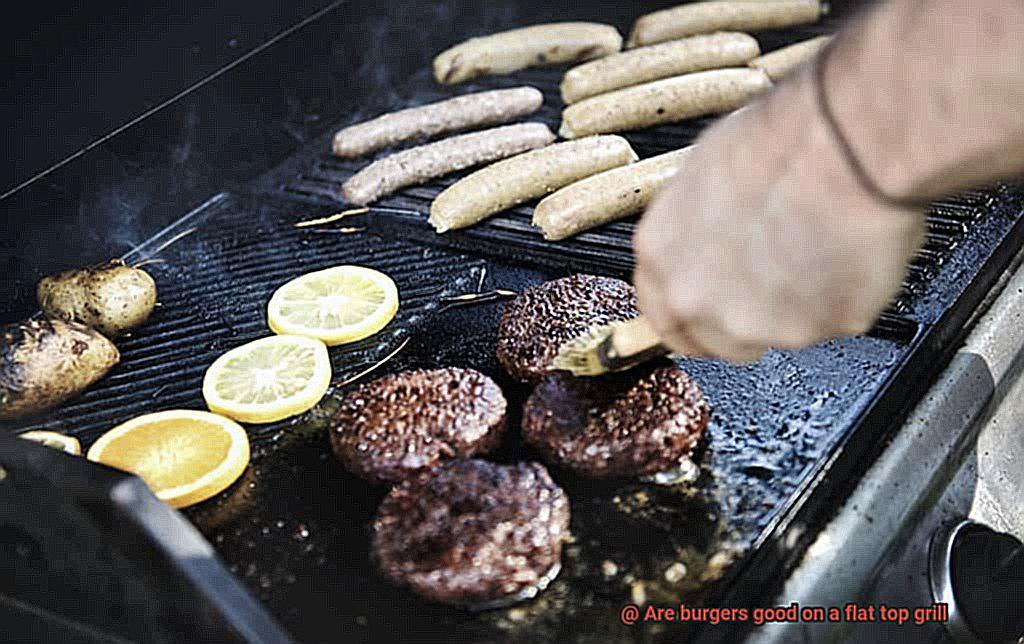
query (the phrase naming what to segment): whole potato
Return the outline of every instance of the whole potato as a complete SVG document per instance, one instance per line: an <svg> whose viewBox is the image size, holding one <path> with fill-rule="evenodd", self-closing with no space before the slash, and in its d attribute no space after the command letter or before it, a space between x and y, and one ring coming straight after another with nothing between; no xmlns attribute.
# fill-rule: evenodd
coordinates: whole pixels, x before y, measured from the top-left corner
<svg viewBox="0 0 1024 644"><path fill-rule="evenodd" d="M93 327L108 337L115 337L142 324L150 315L155 305L157 295L155 282L149 274L140 269L128 266L118 261L112 261L100 266L71 270L43 278L37 288L37 298L42 309L49 316L80 322Z"/></svg>
<svg viewBox="0 0 1024 644"><path fill-rule="evenodd" d="M52 408L75 396L104 376L120 359L119 352L111 341L92 328L59 319L39 319L0 328L0 420L20 417Z"/></svg>

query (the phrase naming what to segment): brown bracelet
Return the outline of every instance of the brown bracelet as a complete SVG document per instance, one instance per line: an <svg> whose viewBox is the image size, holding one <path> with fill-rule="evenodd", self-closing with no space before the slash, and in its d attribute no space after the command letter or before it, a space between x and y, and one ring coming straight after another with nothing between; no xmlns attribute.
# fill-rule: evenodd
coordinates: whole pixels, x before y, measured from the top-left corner
<svg viewBox="0 0 1024 644"><path fill-rule="evenodd" d="M835 41L826 46L813 61L813 74L818 107L832 136L838 145L847 163L861 187L879 201L891 207L921 211L927 209L929 205L928 201L893 196L885 192L870 175L853 148L848 138L839 123L828 99L825 82L825 72L828 57L833 48Z"/></svg>

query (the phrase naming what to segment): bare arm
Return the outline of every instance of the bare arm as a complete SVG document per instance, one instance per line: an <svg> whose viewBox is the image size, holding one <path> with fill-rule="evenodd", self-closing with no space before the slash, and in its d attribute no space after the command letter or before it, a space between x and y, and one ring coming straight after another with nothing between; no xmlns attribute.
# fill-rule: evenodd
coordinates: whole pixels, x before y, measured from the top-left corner
<svg viewBox="0 0 1024 644"><path fill-rule="evenodd" d="M881 5L837 39L825 70L825 91L859 158L885 193L904 198L927 198L1024 171L1024 4L1018 0L917 0L888 2Z"/></svg>
<svg viewBox="0 0 1024 644"><path fill-rule="evenodd" d="M836 39L818 76L807 66L758 102L718 122L701 136L693 154L648 210L636 232L637 282L641 306L663 338L678 351L738 359L753 359L769 347L798 347L829 337L866 330L899 287L906 262L919 244L923 223L920 211L893 206L871 189L900 200L920 200L1024 170L1024 2L1010 0L894 0L875 7ZM824 77L823 94L856 161L844 152L834 129L822 114L817 78ZM867 176L867 184L854 172L858 161Z"/></svg>

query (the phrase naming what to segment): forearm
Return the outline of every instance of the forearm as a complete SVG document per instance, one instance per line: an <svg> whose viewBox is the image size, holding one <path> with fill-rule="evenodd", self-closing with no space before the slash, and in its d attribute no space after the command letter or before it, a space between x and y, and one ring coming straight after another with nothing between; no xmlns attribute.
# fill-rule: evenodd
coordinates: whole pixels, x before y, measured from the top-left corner
<svg viewBox="0 0 1024 644"><path fill-rule="evenodd" d="M871 180L887 195L901 199L933 198L972 185L1024 172L1024 2L1017 0L892 0L877 7L838 38L823 70L824 92L842 132ZM811 74L804 74L798 82L814 82Z"/></svg>

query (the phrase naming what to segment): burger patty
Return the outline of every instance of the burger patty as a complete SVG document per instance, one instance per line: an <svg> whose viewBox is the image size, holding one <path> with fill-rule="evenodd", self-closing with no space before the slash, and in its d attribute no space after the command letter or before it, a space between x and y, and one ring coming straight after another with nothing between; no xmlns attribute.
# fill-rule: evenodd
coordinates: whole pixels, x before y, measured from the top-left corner
<svg viewBox="0 0 1024 644"><path fill-rule="evenodd" d="M635 288L624 281L612 278L580 274L544 283L524 291L505 307L498 332L497 356L513 377L526 381L535 381L547 375L549 366L563 344L584 334L594 326L627 320L638 316Z"/></svg>
<svg viewBox="0 0 1024 644"><path fill-rule="evenodd" d="M525 404L522 428L523 438L539 451L546 461L571 469L583 475L600 478L652 474L677 467L681 459L690 455L697 444L709 420L710 409L698 385L681 369L660 364L594 378L576 378L564 373L552 374L537 386Z"/></svg>
<svg viewBox="0 0 1024 644"><path fill-rule="evenodd" d="M507 467L476 459L453 461L424 472L395 486L383 501L372 524L372 558L387 580L435 601L466 606L476 606L505 599L527 596L546 586L551 572L559 566L563 543L569 531L569 500L540 463L521 463Z"/></svg>
<svg viewBox="0 0 1024 644"><path fill-rule="evenodd" d="M364 384L348 393L332 419L330 435L333 451L349 471L370 481L380 483L398 481L450 458L467 458L493 450L499 444L505 423L506 402L498 385L488 377L474 370L457 367L394 373Z"/></svg>

